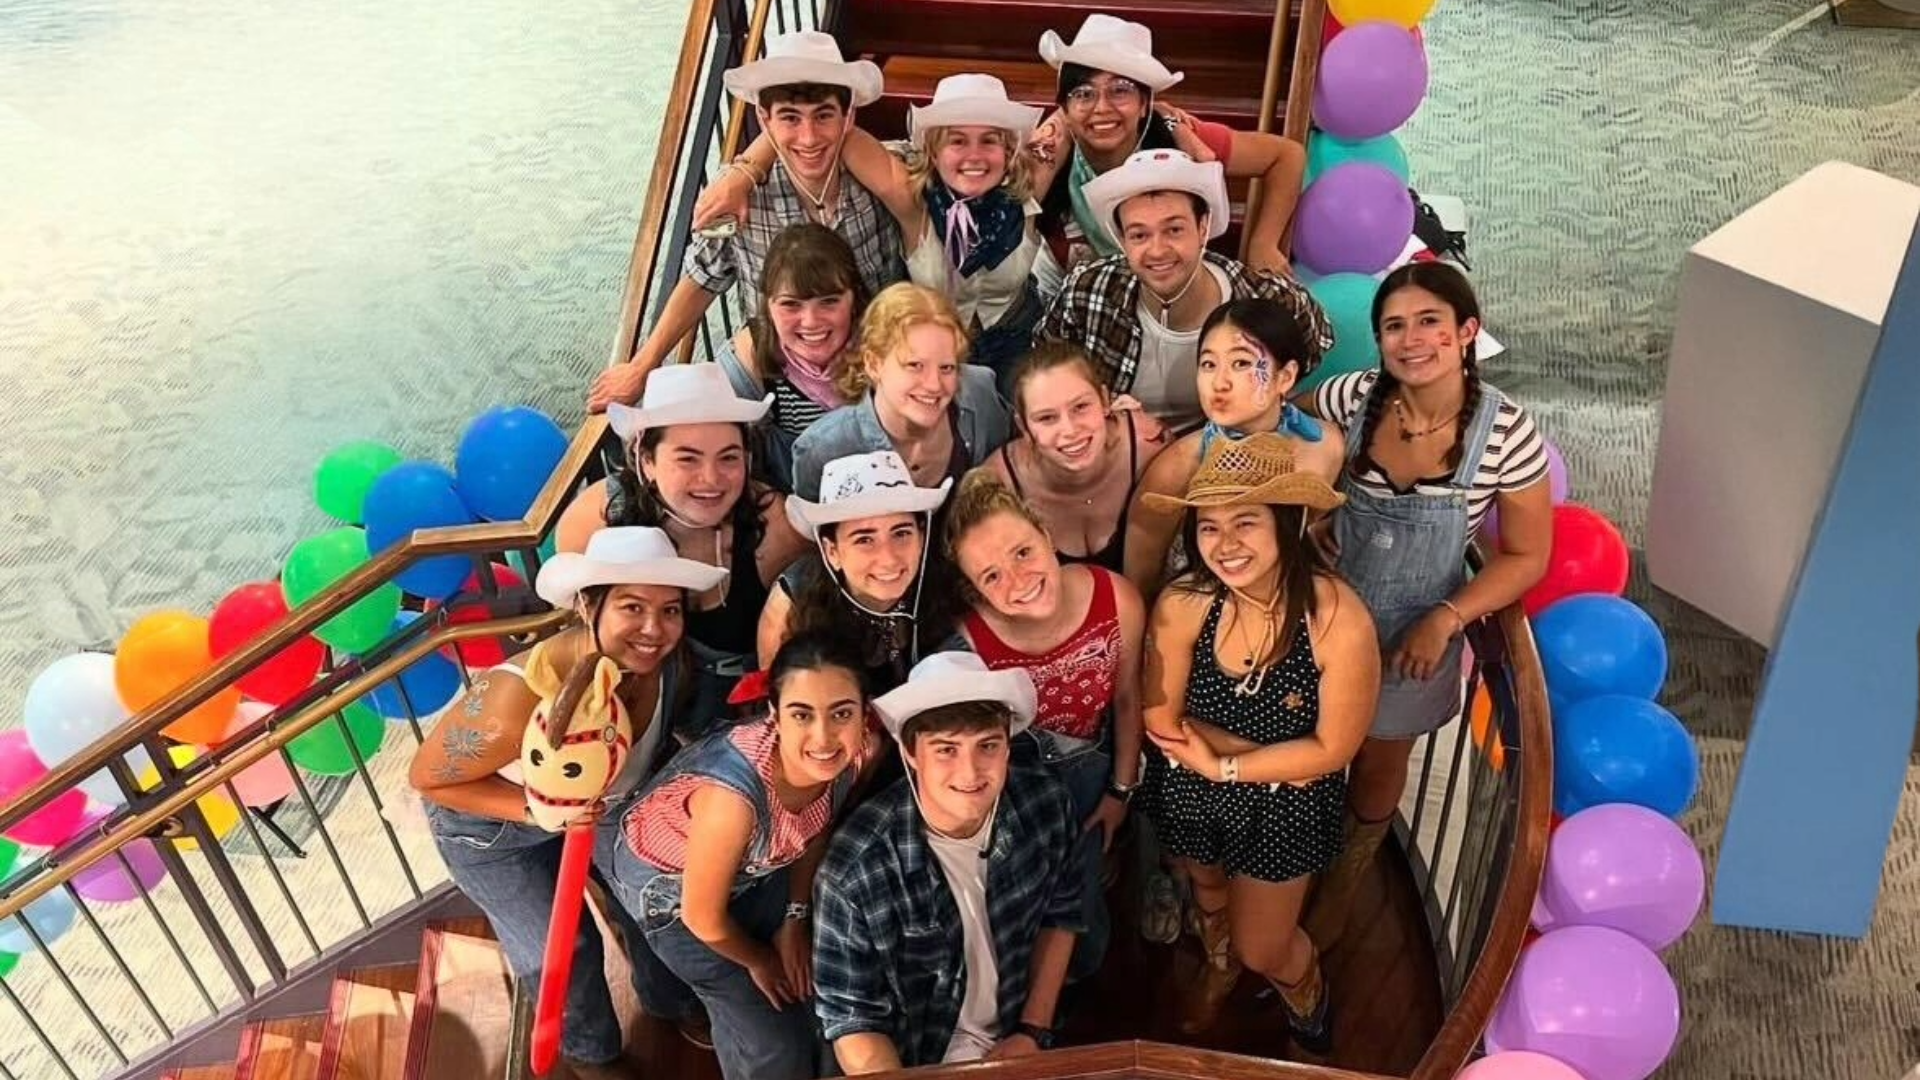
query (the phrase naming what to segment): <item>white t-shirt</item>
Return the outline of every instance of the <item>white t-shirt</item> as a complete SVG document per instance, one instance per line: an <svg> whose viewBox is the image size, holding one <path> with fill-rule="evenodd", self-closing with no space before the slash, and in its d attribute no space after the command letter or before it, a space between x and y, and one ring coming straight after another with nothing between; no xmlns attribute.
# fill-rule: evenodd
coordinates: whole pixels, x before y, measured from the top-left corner
<svg viewBox="0 0 1920 1080"><path fill-rule="evenodd" d="M1157 319L1157 304L1151 300L1149 291L1142 285L1137 314L1142 333L1139 359L1130 393L1139 400L1146 412L1162 421L1175 431L1183 431L1197 426L1204 420L1197 383L1197 356L1200 333L1198 328L1188 331L1171 330ZM1214 278L1223 296L1232 296L1231 284L1220 268L1208 262L1204 267Z"/></svg>
<svg viewBox="0 0 1920 1080"><path fill-rule="evenodd" d="M966 988L959 1017L942 1063L977 1061L989 1053L998 1040L998 971L986 900L987 859L982 854L982 842L992 820L991 815L979 832L968 838L950 839L928 830L927 837L958 906L962 924Z"/></svg>

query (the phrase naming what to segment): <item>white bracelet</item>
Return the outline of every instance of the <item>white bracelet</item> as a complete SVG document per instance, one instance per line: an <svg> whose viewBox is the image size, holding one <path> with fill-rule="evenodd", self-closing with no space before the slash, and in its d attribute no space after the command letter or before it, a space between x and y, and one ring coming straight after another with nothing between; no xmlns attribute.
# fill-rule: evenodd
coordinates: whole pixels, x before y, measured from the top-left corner
<svg viewBox="0 0 1920 1080"><path fill-rule="evenodd" d="M1239 763L1237 755L1231 755L1220 758L1221 783L1237 783L1239 778Z"/></svg>

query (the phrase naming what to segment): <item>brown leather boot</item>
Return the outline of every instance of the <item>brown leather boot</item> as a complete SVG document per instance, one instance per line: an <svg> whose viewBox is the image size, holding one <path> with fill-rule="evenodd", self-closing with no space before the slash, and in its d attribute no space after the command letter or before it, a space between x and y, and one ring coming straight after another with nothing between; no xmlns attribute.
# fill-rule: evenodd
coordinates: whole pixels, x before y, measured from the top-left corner
<svg viewBox="0 0 1920 1080"><path fill-rule="evenodd" d="M1282 1003L1293 1041L1298 1049L1316 1056L1325 1056L1332 1051L1332 1031L1331 1000L1319 960L1319 955L1316 949L1312 954L1308 969L1294 983L1285 983L1270 977L1266 980L1276 991Z"/></svg>
<svg viewBox="0 0 1920 1080"><path fill-rule="evenodd" d="M1376 822L1362 822L1348 813L1344 848L1333 864L1315 884L1302 925L1321 953L1331 952L1343 938L1355 894L1391 827L1392 817Z"/></svg>
<svg viewBox="0 0 1920 1080"><path fill-rule="evenodd" d="M1179 1032L1189 1036L1201 1034L1213 1026L1225 1002L1235 988L1243 971L1243 966L1233 951L1230 939L1230 919L1226 906L1210 913L1200 910L1196 902L1193 909L1196 935L1200 938L1205 959L1200 976L1186 997L1178 1023Z"/></svg>

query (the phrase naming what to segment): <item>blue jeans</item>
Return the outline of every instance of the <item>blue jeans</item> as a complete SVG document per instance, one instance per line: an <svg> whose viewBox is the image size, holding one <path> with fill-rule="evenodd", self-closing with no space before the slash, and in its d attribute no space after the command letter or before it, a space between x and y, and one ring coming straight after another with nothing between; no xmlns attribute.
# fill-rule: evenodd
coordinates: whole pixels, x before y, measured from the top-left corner
<svg viewBox="0 0 1920 1080"><path fill-rule="evenodd" d="M529 993L537 993L564 838L534 826L478 816L429 804L428 814L435 843L453 879L486 915L511 969ZM603 1065L620 1057L624 1045L620 1025L605 978L603 944L593 919L583 911L578 927L565 1005L561 1052L569 1060ZM620 929L631 968L633 986L647 1014L671 1021L690 1017L698 1004L692 992L653 954L639 928L616 905L605 914ZM624 806L614 804L601 819L596 840L596 876L604 877L604 855L610 853Z"/></svg>
<svg viewBox="0 0 1920 1080"><path fill-rule="evenodd" d="M1076 822L1084 822L1099 806L1112 775L1112 755L1105 737L1096 745L1062 755L1042 732L1029 732L1014 740L1014 761L1019 764L1042 764L1069 792ZM1103 961L1110 935L1111 925L1103 885L1104 856L1102 834L1097 830L1083 834L1079 852L1083 885L1083 913L1088 929L1077 938L1067 977L1069 982L1078 982L1095 973Z"/></svg>
<svg viewBox="0 0 1920 1080"><path fill-rule="evenodd" d="M660 872L622 843L614 857L611 883L621 905L642 928L649 947L673 974L690 986L705 1005L712 1027L714 1048L725 1080L810 1080L817 1075L816 1060L819 1040L810 1003L791 1004L776 1010L753 981L747 969L718 953L691 933L680 919L680 875ZM784 868L738 884L727 909L732 918L751 938L770 943L782 924L788 897L788 873Z"/></svg>

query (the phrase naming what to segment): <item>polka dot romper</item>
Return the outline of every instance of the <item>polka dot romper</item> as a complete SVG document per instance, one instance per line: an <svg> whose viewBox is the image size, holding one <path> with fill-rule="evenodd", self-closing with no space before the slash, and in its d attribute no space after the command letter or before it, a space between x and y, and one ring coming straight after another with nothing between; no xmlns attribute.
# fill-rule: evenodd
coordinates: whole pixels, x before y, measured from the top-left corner
<svg viewBox="0 0 1920 1080"><path fill-rule="evenodd" d="M1143 791L1148 811L1164 847L1174 855L1225 868L1228 874L1279 883L1326 870L1341 851L1345 774L1333 774L1306 786L1216 782L1171 764L1157 749L1151 749ZM1233 692L1240 678L1224 671L1215 657L1215 642L1227 594L1223 592L1214 598L1197 641L1185 701L1185 714L1211 723L1230 733L1266 746L1312 734L1317 722L1319 678L1309 633L1298 632L1288 652L1268 673L1257 695L1246 697Z"/></svg>

